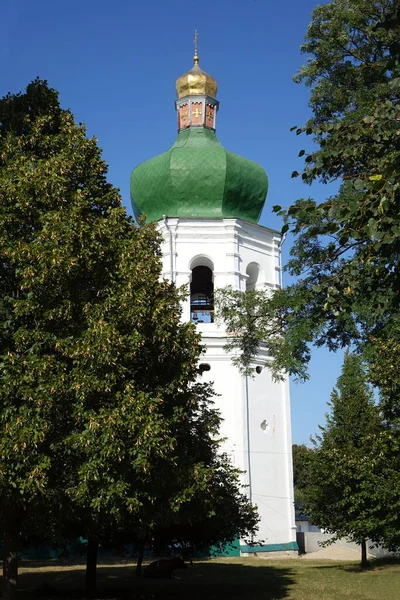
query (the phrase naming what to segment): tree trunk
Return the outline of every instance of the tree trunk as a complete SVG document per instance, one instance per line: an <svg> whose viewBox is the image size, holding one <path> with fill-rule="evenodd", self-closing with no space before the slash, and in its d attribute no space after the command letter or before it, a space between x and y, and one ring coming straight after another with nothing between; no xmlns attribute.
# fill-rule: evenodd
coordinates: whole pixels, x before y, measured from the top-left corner
<svg viewBox="0 0 400 600"><path fill-rule="evenodd" d="M97 561L98 543L97 539L89 537L88 541L87 552L86 577L85 575L85 593L86 597L90 598L94 598L97 594Z"/></svg>
<svg viewBox="0 0 400 600"><path fill-rule="evenodd" d="M366 567L368 565L367 552L367 544L366 539L363 539L361 543L361 563L362 567Z"/></svg>
<svg viewBox="0 0 400 600"><path fill-rule="evenodd" d="M143 556L144 558L145 541L143 540L142 539L139 543L138 549L138 553L136 569L136 576L139 577L141 576L142 568Z"/></svg>
<svg viewBox="0 0 400 600"><path fill-rule="evenodd" d="M5 511L4 518L4 535L3 558L3 600L16 600L17 596L18 561L17 549L18 545L19 520L16 511L11 510L9 511Z"/></svg>

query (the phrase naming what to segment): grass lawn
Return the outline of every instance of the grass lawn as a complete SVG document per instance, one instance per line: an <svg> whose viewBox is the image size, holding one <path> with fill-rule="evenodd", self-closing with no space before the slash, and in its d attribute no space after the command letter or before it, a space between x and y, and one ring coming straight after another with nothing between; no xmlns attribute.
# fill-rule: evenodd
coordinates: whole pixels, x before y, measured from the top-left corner
<svg viewBox="0 0 400 600"><path fill-rule="evenodd" d="M299 559L275 560L251 558L229 558L196 562L185 571L176 571L181 580L162 580L136 579L134 575L134 563L126 561L111 561L100 563L98 568L99 598L133 600L189 600L193 599L276 600L280 599L297 600L400 600L400 562L374 561L368 570L362 571L357 563L326 561L307 561ZM21 600L44 599L50 600L83 598L83 591L85 568L83 562L55 561L23 561L20 567L19 587Z"/></svg>

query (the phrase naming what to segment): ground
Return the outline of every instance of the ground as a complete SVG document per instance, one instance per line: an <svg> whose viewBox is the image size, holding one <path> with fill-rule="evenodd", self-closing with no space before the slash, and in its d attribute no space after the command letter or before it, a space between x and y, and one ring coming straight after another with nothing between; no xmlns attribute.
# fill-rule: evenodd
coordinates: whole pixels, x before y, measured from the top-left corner
<svg viewBox="0 0 400 600"><path fill-rule="evenodd" d="M285 560L268 560L257 558L227 558L196 562L185 571L177 571L180 580L157 580L137 579L134 575L135 564L128 560L100 562L98 570L99 582L99 598L118 600L204 600L281 600L398 600L400 585L400 561L372 561L369 570L362 571L357 562L346 561L289 559ZM19 600L44 599L50 600L83 598L83 593L78 591L84 586L84 560L72 562L66 561L26 561L21 564L19 587L21 591Z"/></svg>

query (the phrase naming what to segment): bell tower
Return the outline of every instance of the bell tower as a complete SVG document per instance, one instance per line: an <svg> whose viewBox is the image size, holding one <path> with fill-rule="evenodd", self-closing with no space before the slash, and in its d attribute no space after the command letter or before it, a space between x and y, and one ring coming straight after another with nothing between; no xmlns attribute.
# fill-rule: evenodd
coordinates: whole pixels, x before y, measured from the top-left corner
<svg viewBox="0 0 400 600"><path fill-rule="evenodd" d="M131 198L135 216L146 213L148 220L155 221L163 237L163 276L180 285L187 284L190 293L183 307L183 319L195 322L206 349L199 370L204 381L212 381L217 395L215 401L223 418L221 436L226 438L224 449L229 455L234 465L244 472L243 477L251 501L257 505L260 519L258 536L250 547L243 540L237 541L236 554L286 552L297 551L294 511L289 388L287 382L274 382L267 367L268 358L262 349L252 365L254 377L243 377L232 363L233 356L226 352L227 332L214 321L213 290L229 285L240 291L255 289L275 290L281 286L281 234L258 223L268 190L268 177L260 165L228 151L221 145L216 136L216 115L219 107L216 80L200 68L196 36L193 68L176 80L177 93L178 137L168 151L137 166L131 174Z"/></svg>

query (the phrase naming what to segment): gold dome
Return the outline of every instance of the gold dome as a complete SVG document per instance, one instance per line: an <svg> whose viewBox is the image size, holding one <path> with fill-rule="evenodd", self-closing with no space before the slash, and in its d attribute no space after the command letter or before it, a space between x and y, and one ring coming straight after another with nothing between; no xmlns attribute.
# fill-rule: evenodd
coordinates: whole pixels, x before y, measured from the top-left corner
<svg viewBox="0 0 400 600"><path fill-rule="evenodd" d="M215 98L217 93L217 84L214 78L202 70L199 65L199 57L195 53L194 60L194 65L191 70L177 79L176 84L176 88L178 99L190 95L207 95Z"/></svg>

